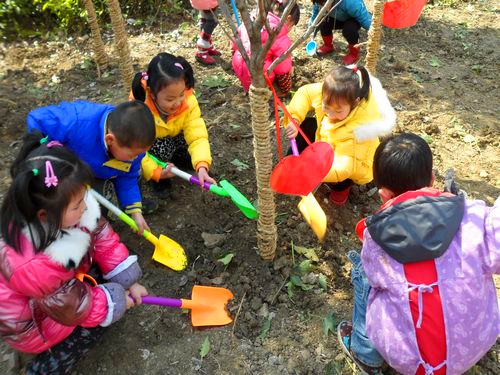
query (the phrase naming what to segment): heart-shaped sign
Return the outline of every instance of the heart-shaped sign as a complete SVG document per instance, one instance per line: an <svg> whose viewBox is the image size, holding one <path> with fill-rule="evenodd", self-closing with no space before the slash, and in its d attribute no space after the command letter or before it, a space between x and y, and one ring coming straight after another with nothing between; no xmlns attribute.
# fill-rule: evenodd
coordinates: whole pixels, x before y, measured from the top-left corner
<svg viewBox="0 0 500 375"><path fill-rule="evenodd" d="M273 171L270 180L270 185L274 192L285 194L305 196L312 192L316 186L318 186L327 175L331 168L334 157L333 147L328 143L319 141L310 145L298 156L291 155L284 158L280 161Z"/></svg>

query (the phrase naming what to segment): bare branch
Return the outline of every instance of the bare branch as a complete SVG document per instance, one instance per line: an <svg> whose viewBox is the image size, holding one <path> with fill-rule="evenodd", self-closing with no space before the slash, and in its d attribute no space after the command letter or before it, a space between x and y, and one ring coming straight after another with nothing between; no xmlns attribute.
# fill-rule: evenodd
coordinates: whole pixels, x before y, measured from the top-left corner
<svg viewBox="0 0 500 375"><path fill-rule="evenodd" d="M291 11L296 4L296 0L292 0L288 2L288 3L284 10L284 11L280 19L280 21L277 27L273 32L273 38L271 38L271 33L270 35L268 31L269 36L267 41L266 42L263 47L263 50L265 50L267 55L267 52L273 44L276 37L280 33L282 28L286 22L286 20Z"/></svg>
<svg viewBox="0 0 500 375"><path fill-rule="evenodd" d="M343 1L341 0L328 0L325 4L320 10L317 17L312 24L308 27L303 35L299 38L288 48L286 52L279 57L271 64L267 70L268 74L272 72L276 66L286 59L291 53L295 49L307 39L313 32L323 21L328 15L332 11ZM333 6L332 8L332 4L336 1L339 1Z"/></svg>
<svg viewBox="0 0 500 375"><path fill-rule="evenodd" d="M224 18L231 28L233 35L233 39L231 36L221 23L220 25L223 31L231 42L234 39L236 46L242 57L247 65L250 66L250 58L248 54L243 45L240 34L239 35L238 29L233 19L229 8L226 3L222 0L218 0L219 6L222 12Z"/></svg>

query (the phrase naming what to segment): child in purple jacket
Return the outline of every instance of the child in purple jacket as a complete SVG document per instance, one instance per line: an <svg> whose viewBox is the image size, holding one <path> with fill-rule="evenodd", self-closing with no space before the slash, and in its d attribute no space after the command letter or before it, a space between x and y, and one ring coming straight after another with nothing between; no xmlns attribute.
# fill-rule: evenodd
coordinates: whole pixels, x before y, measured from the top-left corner
<svg viewBox="0 0 500 375"><path fill-rule="evenodd" d="M343 349L364 372L370 374L379 374L384 360L401 374L431 375L462 374L474 365L494 344L500 332L499 307L492 275L500 273L500 197L492 208L480 200L468 201L462 196L445 193L433 188L432 153L426 142L415 134L401 134L385 140L379 145L374 157L374 179L384 204L378 212L357 224L357 234L364 239L361 257L354 251L348 254L353 265L354 305L353 322L340 322L338 329L338 336Z"/></svg>

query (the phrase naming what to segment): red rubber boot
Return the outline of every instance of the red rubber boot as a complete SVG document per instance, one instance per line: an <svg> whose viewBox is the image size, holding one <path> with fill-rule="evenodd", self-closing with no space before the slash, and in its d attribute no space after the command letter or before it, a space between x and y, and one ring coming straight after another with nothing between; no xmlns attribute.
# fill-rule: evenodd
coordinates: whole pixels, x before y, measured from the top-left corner
<svg viewBox="0 0 500 375"><path fill-rule="evenodd" d="M345 65L349 65L354 64L357 62L359 55L359 47L357 48L353 45L350 44L348 45L348 49L349 53L343 58L343 64Z"/></svg>
<svg viewBox="0 0 500 375"><path fill-rule="evenodd" d="M325 35L327 36L322 36L323 41L323 45L322 46L318 48L317 53L318 56L323 56L332 53L335 49L334 45L333 44L333 35Z"/></svg>

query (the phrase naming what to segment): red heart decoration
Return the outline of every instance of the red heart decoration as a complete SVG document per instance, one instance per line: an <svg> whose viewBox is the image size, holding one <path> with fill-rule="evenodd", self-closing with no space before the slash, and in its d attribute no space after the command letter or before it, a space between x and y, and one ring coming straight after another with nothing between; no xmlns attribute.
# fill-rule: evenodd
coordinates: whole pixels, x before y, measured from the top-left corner
<svg viewBox="0 0 500 375"><path fill-rule="evenodd" d="M404 28L412 26L416 24L425 5L426 0L397 0L384 3L383 19L382 21L385 26L392 28Z"/></svg>
<svg viewBox="0 0 500 375"><path fill-rule="evenodd" d="M273 170L270 180L270 185L274 192L286 194L305 196L312 192L316 186L318 186L327 175L331 168L334 157L333 147L328 143L319 141L310 145L298 156L291 155L283 158Z"/></svg>

